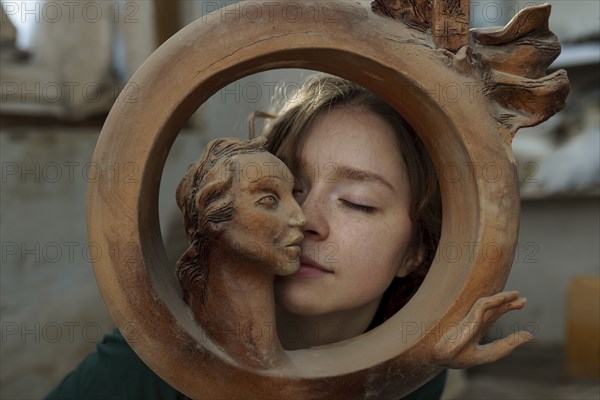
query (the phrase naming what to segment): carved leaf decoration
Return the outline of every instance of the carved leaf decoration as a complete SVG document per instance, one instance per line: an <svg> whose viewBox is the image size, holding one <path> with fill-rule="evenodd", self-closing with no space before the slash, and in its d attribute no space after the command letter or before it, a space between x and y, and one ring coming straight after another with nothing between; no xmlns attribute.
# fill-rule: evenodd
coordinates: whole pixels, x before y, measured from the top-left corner
<svg viewBox="0 0 600 400"><path fill-rule="evenodd" d="M423 32L430 28L431 24L432 6L432 0L374 0L371 4L372 9L375 13L397 19L409 26Z"/></svg>
<svg viewBox="0 0 600 400"><path fill-rule="evenodd" d="M495 101L500 106L497 110L496 119L504 125L513 137L519 128L524 127L534 126L548 119L562 109L565 105L570 86L566 71L560 70L538 79L529 79L493 70L486 78L483 94Z"/></svg>
<svg viewBox="0 0 600 400"><path fill-rule="evenodd" d="M483 94L498 105L495 116L509 131L513 136L519 128L533 126L545 121L564 107L570 86L566 71L560 70L546 76L546 70L560 53L560 45L556 36L549 30L548 23L551 6L547 4L523 9L503 28L471 29L473 61L484 82Z"/></svg>

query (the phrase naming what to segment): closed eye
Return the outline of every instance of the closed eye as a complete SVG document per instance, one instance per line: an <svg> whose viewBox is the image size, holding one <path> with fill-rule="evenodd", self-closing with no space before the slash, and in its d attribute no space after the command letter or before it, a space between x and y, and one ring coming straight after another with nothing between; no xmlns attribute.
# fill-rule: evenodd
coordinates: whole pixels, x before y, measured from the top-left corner
<svg viewBox="0 0 600 400"><path fill-rule="evenodd" d="M346 200L344 199L340 199L340 200L344 206L348 208L366 213L374 213L376 209L375 207L368 206L354 203Z"/></svg>

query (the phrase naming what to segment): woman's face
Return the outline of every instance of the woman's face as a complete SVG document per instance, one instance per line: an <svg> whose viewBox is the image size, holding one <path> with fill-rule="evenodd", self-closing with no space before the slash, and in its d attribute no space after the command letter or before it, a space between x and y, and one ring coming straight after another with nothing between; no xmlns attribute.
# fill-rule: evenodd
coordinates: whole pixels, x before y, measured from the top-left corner
<svg viewBox="0 0 600 400"><path fill-rule="evenodd" d="M392 127L383 119L374 113L357 108L339 107L321 113L307 129L300 155L300 170L296 179L294 194L306 217L299 270L294 274L276 279L276 293L278 304L284 311L303 316L327 315L331 313L351 311L350 315L355 316L361 312L374 314L384 292L395 276L404 276L418 265L418 256L409 252L412 229L412 224L409 216L410 190L405 168Z"/></svg>
<svg viewBox="0 0 600 400"><path fill-rule="evenodd" d="M224 238L230 247L231 254L245 261L254 263L261 268L278 275L288 275L296 271L299 265L300 244L303 238L302 232L305 221L302 211L294 199L292 193L294 183L292 175L283 162L271 154L263 151L264 153L239 155L233 161L237 170L231 192L235 199L235 208L232 219L227 222L227 227L224 231Z"/></svg>

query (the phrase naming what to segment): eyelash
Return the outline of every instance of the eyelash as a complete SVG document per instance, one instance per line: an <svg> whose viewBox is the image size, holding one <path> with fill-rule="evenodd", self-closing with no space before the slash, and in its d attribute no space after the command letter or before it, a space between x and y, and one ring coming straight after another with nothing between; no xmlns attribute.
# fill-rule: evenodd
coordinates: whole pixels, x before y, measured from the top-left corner
<svg viewBox="0 0 600 400"><path fill-rule="evenodd" d="M345 207L368 214L372 214L376 211L375 207L368 206L354 203L344 199L340 199L340 200ZM296 199L299 194L300 196L304 192L302 188L295 187L292 192L292 193Z"/></svg>
<svg viewBox="0 0 600 400"><path fill-rule="evenodd" d="M359 211L370 214L375 212L375 208L373 207L358 204L342 199L341 198L342 203L347 207L351 209Z"/></svg>

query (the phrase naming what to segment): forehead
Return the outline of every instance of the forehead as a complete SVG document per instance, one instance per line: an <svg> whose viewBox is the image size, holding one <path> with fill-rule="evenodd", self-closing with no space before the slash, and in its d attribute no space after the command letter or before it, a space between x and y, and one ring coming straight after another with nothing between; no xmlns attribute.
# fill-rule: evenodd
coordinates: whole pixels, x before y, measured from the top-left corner
<svg viewBox="0 0 600 400"><path fill-rule="evenodd" d="M360 106L339 105L332 108L319 111L310 122L299 131L297 135L290 135L283 140L275 152L290 168L295 175L307 167L307 162L314 167L332 163L382 165L383 169L391 168L404 170L406 167L396 130L387 119L372 111Z"/></svg>
<svg viewBox="0 0 600 400"><path fill-rule="evenodd" d="M300 158L305 162L309 161L309 166L316 163L320 166L330 163L334 165L345 165L378 173L384 175L394 175L405 168L395 129L382 117L370 111L357 108L341 107L321 112L305 132L304 142L300 149ZM390 176L393 181L396 176Z"/></svg>
<svg viewBox="0 0 600 400"><path fill-rule="evenodd" d="M293 185L293 178L291 173L285 164L279 159L272 154L267 152L262 152L258 153L237 155L232 160L238 178L242 188L252 188L265 185L288 186Z"/></svg>

